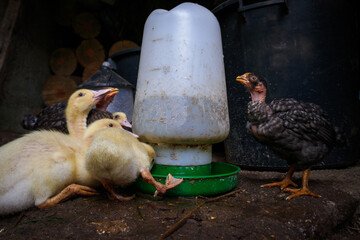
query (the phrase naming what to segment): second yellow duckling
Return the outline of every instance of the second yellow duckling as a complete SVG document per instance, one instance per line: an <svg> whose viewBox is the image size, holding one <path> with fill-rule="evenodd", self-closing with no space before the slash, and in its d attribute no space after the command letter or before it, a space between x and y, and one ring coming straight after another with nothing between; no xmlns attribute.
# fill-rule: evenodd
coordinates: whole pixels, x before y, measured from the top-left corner
<svg viewBox="0 0 360 240"><path fill-rule="evenodd" d="M86 130L83 139L81 146L77 148L76 154L75 163L73 174L73 183L65 188L59 193L53 197L49 198L42 204L37 206L42 209L50 207L55 205L62 201L67 199L74 195L78 195L89 196L97 195L98 193L95 189L91 188L101 184L86 170L85 165L85 159L86 153L94 135L99 131L108 128L114 129L117 128L122 130L120 131L125 131L118 122L112 119L100 119L90 124Z"/></svg>
<svg viewBox="0 0 360 240"><path fill-rule="evenodd" d="M125 127L132 128L132 127L131 123L127 120L127 115L123 112L116 112L112 114L113 119L119 121L121 125Z"/></svg>
<svg viewBox="0 0 360 240"><path fill-rule="evenodd" d="M116 112L112 114L113 119L117 121L123 126L128 128L132 128L132 127L131 123L127 120L127 115L123 112ZM128 132L134 136L134 137L138 138L140 137L136 134L130 131L128 131ZM126 129L125 130L127 131Z"/></svg>
<svg viewBox="0 0 360 240"><path fill-rule="evenodd" d="M174 187L181 183L183 179L178 179L174 178L170 175L166 184L165 185L155 181L150 172L150 170L155 159L155 151L150 145L143 143L133 136L128 132L121 129L105 129L97 132L94 136L86 155L85 166L90 175L94 177L101 182L104 187L118 200L128 200L133 197L126 198L115 193L113 189L113 185L126 186L135 181L140 174L145 181L153 185L156 189L155 196L158 194L162 195L169 189Z"/></svg>

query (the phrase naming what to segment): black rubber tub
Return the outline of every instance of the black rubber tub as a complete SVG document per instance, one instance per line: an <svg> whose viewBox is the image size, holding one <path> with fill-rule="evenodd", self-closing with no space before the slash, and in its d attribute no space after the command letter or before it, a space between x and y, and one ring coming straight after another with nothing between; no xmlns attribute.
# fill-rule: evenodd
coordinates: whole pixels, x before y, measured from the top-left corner
<svg viewBox="0 0 360 240"><path fill-rule="evenodd" d="M277 98L283 98L292 97L307 102L313 102L323 107L329 114L334 123L344 129L350 145L340 149L334 149L326 159L314 168L336 168L348 166L356 162L359 157L359 121L360 110L359 99L359 10L355 1L321 0L299 0L283 1L279 0L263 1L240 1L226 1L213 10L220 23L222 34L231 130L229 136L225 142L225 152L227 161L240 166L244 169L283 170L288 168L286 162L278 158L269 150L254 140L245 128L247 103L250 99L250 95L239 82L234 81L237 76L247 72L253 72L265 76L270 84L268 92L267 101Z"/></svg>
<svg viewBox="0 0 360 240"><path fill-rule="evenodd" d="M116 53L109 57L116 63L116 71L117 73L128 81L136 88L138 72L140 57L141 47L134 47L136 48L132 48L120 51Z"/></svg>

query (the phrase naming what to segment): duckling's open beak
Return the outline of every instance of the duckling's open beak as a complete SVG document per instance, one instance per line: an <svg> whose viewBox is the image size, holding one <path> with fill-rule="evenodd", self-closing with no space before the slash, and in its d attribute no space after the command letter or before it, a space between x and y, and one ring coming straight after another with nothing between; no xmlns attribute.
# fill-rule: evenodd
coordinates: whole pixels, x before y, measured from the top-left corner
<svg viewBox="0 0 360 240"><path fill-rule="evenodd" d="M237 81L241 83L247 87L249 88L251 85L249 80L248 79L248 75L251 73L246 73L242 75L237 77L236 80Z"/></svg>
<svg viewBox="0 0 360 240"><path fill-rule="evenodd" d="M104 99L106 100L110 98L111 97L113 97L120 91L116 88L106 88L104 89L99 90L95 91L92 92L94 92L94 96L93 97L95 100Z"/></svg>
<svg viewBox="0 0 360 240"><path fill-rule="evenodd" d="M105 101L109 101L112 102L112 100L113 100L115 96L119 91L117 88L111 88L111 91L108 93L106 95L104 99Z"/></svg>
<svg viewBox="0 0 360 240"><path fill-rule="evenodd" d="M92 97L96 100L98 100L100 101L96 104L96 108L99 110L106 111L106 110L108 106L113 100L115 96L119 91L117 88L106 88L96 91L94 91L94 96Z"/></svg>

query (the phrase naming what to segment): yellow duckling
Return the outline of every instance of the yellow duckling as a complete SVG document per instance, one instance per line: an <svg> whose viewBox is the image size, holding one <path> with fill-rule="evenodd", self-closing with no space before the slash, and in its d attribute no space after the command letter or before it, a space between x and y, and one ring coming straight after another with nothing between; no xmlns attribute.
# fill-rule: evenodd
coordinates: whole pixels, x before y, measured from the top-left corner
<svg viewBox="0 0 360 240"><path fill-rule="evenodd" d="M110 192L112 196L119 200L128 200L134 197L124 197L115 193L113 189L113 185L124 186L128 185L136 180L140 173L144 180L150 184L154 185L156 189L155 196L158 194L162 195L169 189L174 187L181 183L183 179L175 179L170 174L165 185L155 181L150 172L150 170L155 159L155 151L150 145L143 143L126 131L122 129L105 129L97 132L94 136L86 155L85 163L85 167L89 174L94 177Z"/></svg>
<svg viewBox="0 0 360 240"><path fill-rule="evenodd" d="M64 200L75 194L90 195L94 195L98 193L89 187L72 184L77 182L78 171L77 166L77 158L84 158L84 150L88 147L85 145L91 141L91 136L86 135L88 140L83 143L76 138L56 131L48 131L44 130L30 133L0 147L0 215L13 213L34 206L41 208L52 206L59 202L58 200ZM103 119L111 123L103 124L101 129L105 127L121 127L119 123L111 119ZM56 198L49 198L63 190L61 196Z"/></svg>
<svg viewBox="0 0 360 240"><path fill-rule="evenodd" d="M118 89L114 88L108 88L102 89L97 91L85 89L80 89L74 92L69 98L65 112L68 130L70 135L81 140L85 132L87 126L86 122L88 114L93 107L100 102L106 101L107 98L110 98L118 93Z"/></svg>
<svg viewBox="0 0 360 240"><path fill-rule="evenodd" d="M53 131L44 131L30 133L3 146L0 149L0 214L6 214L23 210L32 206L41 204L58 191L73 182L73 173L75 166L76 149L80 147L80 143L74 138L68 135Z"/></svg>

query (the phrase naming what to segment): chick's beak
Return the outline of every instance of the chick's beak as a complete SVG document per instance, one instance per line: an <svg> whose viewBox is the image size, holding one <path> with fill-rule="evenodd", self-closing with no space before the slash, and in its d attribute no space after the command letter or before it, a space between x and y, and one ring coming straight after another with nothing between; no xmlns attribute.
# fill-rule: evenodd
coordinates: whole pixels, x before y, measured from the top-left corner
<svg viewBox="0 0 360 240"><path fill-rule="evenodd" d="M246 73L242 75L237 77L236 80L237 81L241 83L247 87L250 87L250 81L248 79L248 75L251 73Z"/></svg>

